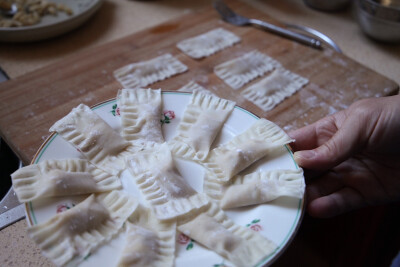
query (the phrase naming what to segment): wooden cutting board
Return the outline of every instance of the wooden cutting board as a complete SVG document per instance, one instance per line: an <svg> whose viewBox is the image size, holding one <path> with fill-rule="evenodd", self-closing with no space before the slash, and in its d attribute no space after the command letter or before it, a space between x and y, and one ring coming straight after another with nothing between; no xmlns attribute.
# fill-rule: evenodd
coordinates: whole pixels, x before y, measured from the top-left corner
<svg viewBox="0 0 400 267"><path fill-rule="evenodd" d="M174 20L127 37L75 55L52 65L7 82L0 84L0 134L25 163L29 163L35 153L48 134L49 127L57 120L64 116L74 107L81 103L92 105L114 97L122 86L115 80L112 74L114 70L127 64L150 59L165 53L171 53L190 68L187 72L148 86L165 90L175 90L193 80L221 97L236 101L238 105L260 116L272 120L288 131L309 124L326 115L345 108L357 99L395 94L398 90L398 85L392 81L342 55L328 48L322 51L311 48L252 27L236 27L222 21L217 13L211 7L203 11L189 14ZM279 61L287 69L309 79L311 83L269 112L264 112L260 109L240 96L240 90L233 90L213 73L213 67L228 60L235 58L255 49L265 53ZM222 27L233 32L242 38L241 43L204 59L196 60L189 57L176 48L176 43L218 27ZM243 15L279 24L265 14L243 3L235 1L226 1L234 10Z"/></svg>

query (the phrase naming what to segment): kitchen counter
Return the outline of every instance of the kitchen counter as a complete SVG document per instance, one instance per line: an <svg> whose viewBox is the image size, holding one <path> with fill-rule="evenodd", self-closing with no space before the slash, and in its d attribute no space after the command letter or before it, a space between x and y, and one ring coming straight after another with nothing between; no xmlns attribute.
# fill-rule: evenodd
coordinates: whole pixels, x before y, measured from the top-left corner
<svg viewBox="0 0 400 267"><path fill-rule="evenodd" d="M19 44L0 44L0 65L11 79L15 78L62 60L73 54L90 49L180 16L210 5L212 1L166 1L145 1L107 0L97 14L83 26L65 35L53 39L35 43ZM306 215L298 234L282 258L275 263L276 267L297 263L309 266L334 266L349 263L354 266L377 262L382 263L388 262L399 248L399 237L390 232L400 224L398 206L390 206L366 209L327 220L317 220ZM345 55L400 84L400 46L377 43L364 36L357 25L350 9L334 13L323 13L308 8L300 0L266 1L246 1L251 5L280 21L311 27L331 37L340 47ZM0 266L52 266L50 262L41 256L38 249L26 234L26 221L22 220L0 231ZM398 245L384 247L388 240ZM330 244L328 248L323 242Z"/></svg>

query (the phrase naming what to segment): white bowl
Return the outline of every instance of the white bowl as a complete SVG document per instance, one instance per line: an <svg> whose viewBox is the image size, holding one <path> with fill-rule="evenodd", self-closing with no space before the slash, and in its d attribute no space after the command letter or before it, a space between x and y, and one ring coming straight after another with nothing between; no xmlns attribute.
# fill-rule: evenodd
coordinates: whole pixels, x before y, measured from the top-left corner
<svg viewBox="0 0 400 267"><path fill-rule="evenodd" d="M100 7L103 1L104 0L52 0L53 2L62 3L72 9L73 15L69 16L61 11L57 16L48 15L43 17L40 23L29 26L5 28L0 27L0 42L26 42L42 40L60 35L76 28L89 19Z"/></svg>

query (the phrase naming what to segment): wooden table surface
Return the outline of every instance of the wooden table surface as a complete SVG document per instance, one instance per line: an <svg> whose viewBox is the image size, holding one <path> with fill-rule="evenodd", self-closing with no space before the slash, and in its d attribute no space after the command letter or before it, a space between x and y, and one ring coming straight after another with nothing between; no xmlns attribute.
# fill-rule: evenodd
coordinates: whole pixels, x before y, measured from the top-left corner
<svg viewBox="0 0 400 267"><path fill-rule="evenodd" d="M36 70L22 75L0 85L0 134L25 164L28 164L45 137L49 134L48 130L52 124L67 114L74 107L81 103L91 106L114 97L122 86L113 76L113 71L130 63L148 60L169 52L188 67L187 72L150 85L153 89L176 90L191 81L196 82L223 98L232 100L242 107L260 116L273 121L287 131L307 125L327 115L347 107L358 99L391 95L396 94L399 88L396 83L346 56L326 47L321 51L252 27L237 27L221 21L219 15L210 6L203 11L190 13L156 26L108 43L75 54ZM285 100L271 111L266 112L247 100L240 93L245 89L233 90L213 73L213 67L255 50L264 53L281 63L284 68L308 79L309 83L296 94ZM203 33L219 27L223 27L241 37L241 42L214 55L198 60L193 59L181 52L175 45L180 41ZM229 1L231 7L242 15L278 23L261 12L241 2ZM257 82L262 78L257 78L251 84Z"/></svg>
<svg viewBox="0 0 400 267"><path fill-rule="evenodd" d="M117 0L105 2L103 7L95 17L80 29L59 38L32 44L0 44L0 64L13 80L0 85L0 133L25 163L29 163L39 146L48 135L47 128L75 105L84 102L90 105L114 96L119 85L112 77L110 71L127 60L133 61L150 56L154 50L143 48L143 44L155 41L150 38L146 41L149 31L158 32L162 35L168 35L183 13L190 13L208 5L210 1L199 1L189 4L182 1L153 1L135 2ZM400 239L397 228L400 222L398 205L392 205L375 208L369 208L326 220L320 220L305 216L298 233L286 252L274 265L279 266L290 266L296 264L311 266L338 266L348 265L355 266L374 265L387 266L399 249ZM361 34L353 36L355 27L347 10L335 16L310 10L297 1L285 1L279 3L251 1L252 5L263 11L267 10L274 11L270 15L281 20L289 18L302 22L311 23L307 15L314 16L314 25L307 25L325 29L348 25L344 30L348 35L336 40L350 58L340 55L335 56L350 67L344 69L348 71L357 70L365 75L359 75L357 79L366 78L368 82L362 83L359 79L357 85L366 84L371 85L364 95L357 95L354 88L347 92L351 97L341 102L343 108L359 97L393 94L398 88L396 84L381 75L383 74L399 83L395 69L386 70L388 65L396 66L399 54L393 46L377 44L367 39ZM32 242L27 239L25 232L25 222L21 221L0 232L0 266L14 266L50 264L41 257ZM298 47L285 40L281 40L274 36L268 36L284 45L283 51L281 45L260 47L244 43L249 49L256 48L273 55L282 54L286 47L295 54L301 51L300 55L315 55L311 48ZM293 54L287 53L286 57L281 57L286 67L308 77L312 82L303 95L313 91L315 95L326 80L293 64ZM376 48L367 69L354 61L363 62L364 58L351 58L346 47L351 47L350 35L367 55L372 47ZM304 125L304 118L300 118L301 114L288 118L275 111L261 116L276 118L282 127L287 126L291 129ZM215 26L213 21L215 14L208 13L198 21L199 26L195 27L195 21L187 22L194 27L194 32ZM256 38L256 32L252 29L231 29L243 37ZM177 54L178 50L171 50L171 41L163 41L158 44L157 49ZM137 40L129 36L122 39L117 38L148 28L150 25L155 27L134 36L144 38ZM178 54L179 59L192 67L196 65L183 55ZM188 32L178 29L174 35L181 39ZM244 106L257 113L261 111L243 101ZM168 82L162 82L158 85L174 90ZM379 60L384 67L370 70ZM189 74L174 82L182 85ZM285 107L290 108L298 99L288 101ZM155 26L170 19L174 19L174 23L168 22L163 26ZM128 54L128 49L136 50L144 53ZM316 120L319 116L313 115L308 120ZM302 12L290 13L296 7ZM263 16L259 11L254 11L255 16ZM325 115L326 113L313 111L313 114ZM21 252L28 252L22 257L16 256ZM254 12L246 7L243 12ZM230 93L224 93L220 96L229 97ZM227 90L221 85L221 91ZM301 109L301 113L309 111ZM99 71L102 77L99 81Z"/></svg>

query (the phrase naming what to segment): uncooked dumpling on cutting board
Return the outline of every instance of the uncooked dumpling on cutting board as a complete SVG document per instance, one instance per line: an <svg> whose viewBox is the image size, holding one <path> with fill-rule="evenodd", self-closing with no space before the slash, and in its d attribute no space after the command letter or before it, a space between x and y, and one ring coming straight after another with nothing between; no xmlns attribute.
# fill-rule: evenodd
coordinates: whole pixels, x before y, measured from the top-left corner
<svg viewBox="0 0 400 267"><path fill-rule="evenodd" d="M227 84L235 90L240 88L251 81L258 77L270 72L274 69L280 67L280 63L274 59L256 50L254 50L239 57L228 61L223 63L219 65L214 68L214 73L220 78Z"/></svg>
<svg viewBox="0 0 400 267"><path fill-rule="evenodd" d="M212 30L194 37L183 40L178 43L177 47L186 54L193 58L197 59L209 56L215 53L233 45L240 42L240 38L231 32L222 28L219 28Z"/></svg>
<svg viewBox="0 0 400 267"><path fill-rule="evenodd" d="M260 81L250 86L244 90L241 94L246 98L252 102L265 111L268 111L272 109L286 98L292 95L299 90L308 83L308 79L302 77L294 73L282 68L278 68L268 76L264 78Z"/></svg>
<svg viewBox="0 0 400 267"><path fill-rule="evenodd" d="M127 65L114 71L114 77L126 88L131 88L144 87L151 84L165 79L177 74L182 73L188 70L188 67L181 62L170 54L166 54L161 56L145 61L138 62Z"/></svg>

